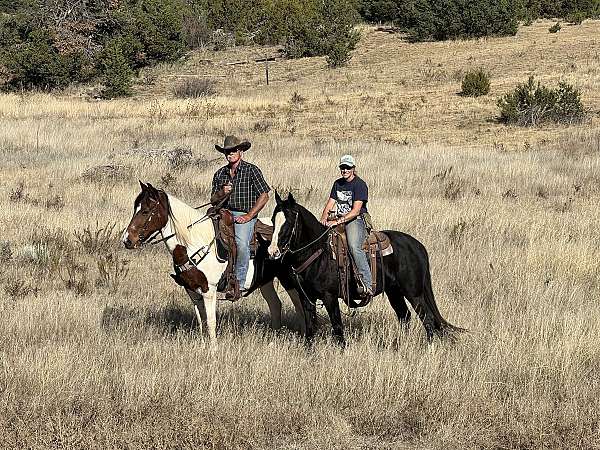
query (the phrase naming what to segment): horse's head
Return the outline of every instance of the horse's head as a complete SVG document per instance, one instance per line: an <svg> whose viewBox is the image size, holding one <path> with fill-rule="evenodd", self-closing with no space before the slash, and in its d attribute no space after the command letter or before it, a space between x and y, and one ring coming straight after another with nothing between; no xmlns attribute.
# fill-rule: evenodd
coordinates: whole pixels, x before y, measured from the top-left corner
<svg viewBox="0 0 600 450"><path fill-rule="evenodd" d="M137 248L147 242L163 228L167 225L169 210L167 194L153 187L150 183L145 184L140 181L140 185L142 190L135 200L133 216L126 230L123 235L122 241L126 248L131 249Z"/></svg>
<svg viewBox="0 0 600 450"><path fill-rule="evenodd" d="M295 236L298 223L298 206L292 194L288 194L287 200L282 200L278 193L275 191L276 205L273 213L272 220L274 226L273 237L271 243L268 248L269 257L272 259L279 259L288 251Z"/></svg>

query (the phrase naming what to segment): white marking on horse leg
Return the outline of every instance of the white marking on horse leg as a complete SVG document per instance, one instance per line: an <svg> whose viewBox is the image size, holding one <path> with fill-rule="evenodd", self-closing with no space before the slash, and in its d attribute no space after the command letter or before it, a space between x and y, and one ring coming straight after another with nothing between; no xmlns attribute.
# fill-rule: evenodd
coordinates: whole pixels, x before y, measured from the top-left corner
<svg viewBox="0 0 600 450"><path fill-rule="evenodd" d="M217 294L215 286L210 286L208 292L204 296L204 305L205 305L207 320L206 318L207 325L207 329L211 345L216 345L216 312Z"/></svg>
<svg viewBox="0 0 600 450"><path fill-rule="evenodd" d="M271 329L277 330L281 328L281 318L282 304L280 299L277 294L272 281L261 286L260 289L261 293L268 305L270 311L271 321Z"/></svg>
<svg viewBox="0 0 600 450"><path fill-rule="evenodd" d="M271 257L275 258L280 256L280 251L278 247L278 240L280 231L282 227L286 220L284 213L280 211L275 215L274 228L273 235L271 243L268 248L268 252Z"/></svg>
<svg viewBox="0 0 600 450"><path fill-rule="evenodd" d="M194 308L199 325L200 332L202 335L203 329L203 323L200 311L199 312L199 308L197 304L194 304Z"/></svg>
<svg viewBox="0 0 600 450"><path fill-rule="evenodd" d="M302 300L297 290L291 289L287 292L294 305L297 316L300 321L301 325L301 332L304 336L306 333L306 319L305 312Z"/></svg>

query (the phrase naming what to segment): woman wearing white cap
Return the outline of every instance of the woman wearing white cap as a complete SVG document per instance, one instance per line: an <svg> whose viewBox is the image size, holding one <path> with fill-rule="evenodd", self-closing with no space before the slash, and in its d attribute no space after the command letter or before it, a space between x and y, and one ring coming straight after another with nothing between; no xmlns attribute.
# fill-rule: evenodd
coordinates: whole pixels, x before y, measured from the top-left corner
<svg viewBox="0 0 600 450"><path fill-rule="evenodd" d="M358 289L359 293L368 296L373 295L371 273L366 253L362 247L367 234L365 222L363 215L367 213L368 189L366 184L355 172L355 159L350 155L343 155L340 160L339 168L342 176L334 182L329 198L322 213L321 222L327 226L334 226L345 222L346 233L349 247L362 279L364 291L359 282ZM335 208L336 220L329 220L329 214Z"/></svg>

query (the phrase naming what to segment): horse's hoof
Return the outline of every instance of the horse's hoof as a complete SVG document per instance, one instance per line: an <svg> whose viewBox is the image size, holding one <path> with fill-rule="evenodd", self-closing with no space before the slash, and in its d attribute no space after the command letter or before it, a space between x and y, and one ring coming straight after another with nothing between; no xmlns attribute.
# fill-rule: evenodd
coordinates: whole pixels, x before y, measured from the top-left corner
<svg viewBox="0 0 600 450"><path fill-rule="evenodd" d="M347 347L347 344L343 336L335 336L334 334L334 342L336 345L338 347L343 350Z"/></svg>

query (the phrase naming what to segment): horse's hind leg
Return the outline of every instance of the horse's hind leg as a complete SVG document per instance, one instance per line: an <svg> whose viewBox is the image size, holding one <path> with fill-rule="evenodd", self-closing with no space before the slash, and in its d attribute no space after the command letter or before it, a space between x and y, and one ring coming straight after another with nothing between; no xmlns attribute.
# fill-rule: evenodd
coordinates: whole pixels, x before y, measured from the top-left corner
<svg viewBox="0 0 600 450"><path fill-rule="evenodd" d="M280 299L278 296L273 284L273 280L260 287L261 293L268 305L270 313L271 327L274 330L279 330L281 327L281 318L282 304Z"/></svg>
<svg viewBox="0 0 600 450"><path fill-rule="evenodd" d="M411 313L409 309L403 294L397 288L393 287L386 287L385 293L402 327L407 327L411 319Z"/></svg>
<svg viewBox="0 0 600 450"><path fill-rule="evenodd" d="M307 306L296 289L291 289L286 291L287 292L294 305L295 310L297 316L300 321L301 334L308 338L312 336L312 322L309 317L310 311L306 310Z"/></svg>

